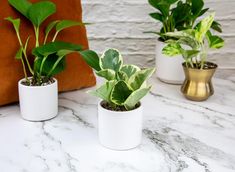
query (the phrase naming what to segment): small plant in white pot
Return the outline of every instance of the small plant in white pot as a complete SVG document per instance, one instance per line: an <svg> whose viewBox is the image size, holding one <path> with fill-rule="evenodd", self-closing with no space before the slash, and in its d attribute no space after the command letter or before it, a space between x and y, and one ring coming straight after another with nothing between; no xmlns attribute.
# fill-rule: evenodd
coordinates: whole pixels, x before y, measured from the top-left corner
<svg viewBox="0 0 235 172"><path fill-rule="evenodd" d="M21 60L25 77L25 78L19 81L18 85L19 91L20 108L22 117L27 120L32 121L44 121L55 117L58 112L58 91L57 80L52 77L65 69L65 58L67 54L74 52L81 52L82 46L69 43L56 41L58 33L64 29L72 26L83 25L82 23L68 20L59 20L51 22L47 27L45 31L45 37L42 43L39 42L39 32L41 24L50 16L56 12L56 8L55 4L49 1L41 1L33 4L29 1L25 0L9 0L9 4L24 16L31 22L35 32L35 47L30 55L27 50L30 37L30 35L27 40L23 41L20 35L20 19L14 19L10 17L5 19L13 24L19 43L19 49L16 55L16 59ZM48 41L48 36L54 28L56 30L52 40ZM28 56L34 55L34 62L32 67L29 61Z"/></svg>
<svg viewBox="0 0 235 172"><path fill-rule="evenodd" d="M94 91L90 91L89 93L102 99L102 100L98 105L98 121L99 139L101 144L106 147L111 149L118 150L127 150L136 147L141 143L142 129L142 120L143 106L140 101L149 91L152 87L147 85L146 80L154 73L154 69L152 68L142 70L138 67L134 65L124 65L122 57L119 51L115 49L109 49L103 53L103 55L99 58L96 54L90 55L91 58L86 58L88 64L96 70L96 74L101 77L105 78L107 80L104 84Z"/></svg>
<svg viewBox="0 0 235 172"><path fill-rule="evenodd" d="M185 62L182 64L185 74L185 79L183 84L181 90L185 97L191 100L198 101L202 101L208 99L214 92L213 86L211 80L217 68L216 64L207 61L208 51L211 48L218 49L224 46L224 40L220 37L214 34L209 30L214 20L214 13L205 18L201 21L199 23L194 29L189 29L181 31L175 32L171 32L164 34L173 38L178 38L174 40L168 40L168 44L164 47L163 52L165 55L172 56L182 55Z"/></svg>
<svg viewBox="0 0 235 172"><path fill-rule="evenodd" d="M161 28L156 31L150 32L145 33L153 33L159 35L159 37L156 46L156 60L157 76L161 81L172 84L182 84L184 79L184 73L181 67L183 60L181 55L179 55L174 58L169 58L165 55L161 53L167 39L168 40L172 38L163 34L170 32L181 31L179 30L189 29L193 28L195 23L198 18L208 11L208 8L204 8L204 0L189 0L185 1L181 0L148 0L150 5L156 9L157 11L149 14L151 17L161 23ZM213 22L212 28L220 32L221 32L220 25L218 22Z"/></svg>

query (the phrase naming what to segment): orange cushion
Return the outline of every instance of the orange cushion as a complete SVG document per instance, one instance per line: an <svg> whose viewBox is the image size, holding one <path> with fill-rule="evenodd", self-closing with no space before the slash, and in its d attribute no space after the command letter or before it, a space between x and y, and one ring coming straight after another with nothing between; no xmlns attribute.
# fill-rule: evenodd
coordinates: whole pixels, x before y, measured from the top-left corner
<svg viewBox="0 0 235 172"><path fill-rule="evenodd" d="M15 33L13 28L11 24L3 19L11 15L14 18L21 18L21 37L24 43L27 38L29 34L31 37L29 44L29 51L31 52L32 48L35 46L35 42L33 28L30 22L29 22L21 15L17 12L8 4L7 0L1 1L0 10L0 20L4 20L0 22L0 80L0 105L4 105L18 101L18 89L17 83L23 76L22 63L14 58L16 53L19 48L19 44ZM67 64L66 70L59 74L56 78L58 79L59 87L59 91L65 91L74 90L95 85L96 81L92 70L78 54L71 54L66 58ZM81 4L80 0L68 0L64 1L58 0L50 0L55 3L57 7L57 12L52 16L48 19L42 27L43 32L45 27L50 21L58 19L67 19L71 20L82 21L82 11ZM65 41L82 45L86 49L88 48L88 44L85 27L73 27L63 31L59 34L57 39ZM42 42L44 36L42 31L40 34L40 42ZM30 57L30 61L33 62L34 57ZM31 0L31 2L36 2L40 0ZM52 35L47 39L51 40Z"/></svg>

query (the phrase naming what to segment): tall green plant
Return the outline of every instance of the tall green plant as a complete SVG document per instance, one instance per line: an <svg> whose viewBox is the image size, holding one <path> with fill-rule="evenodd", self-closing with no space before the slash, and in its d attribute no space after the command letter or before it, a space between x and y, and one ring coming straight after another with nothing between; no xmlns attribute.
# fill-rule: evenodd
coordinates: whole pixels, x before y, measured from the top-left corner
<svg viewBox="0 0 235 172"><path fill-rule="evenodd" d="M130 110L134 109L138 104L141 99L148 93L151 88L152 87L147 85L146 80L153 74L154 70L153 68L146 69L142 70L138 67L134 65L123 65L123 59L119 51L115 49L107 49L100 58L95 52L87 51L83 51L82 54L87 63L95 70L97 75L107 80L104 84L94 91L90 91L90 94L99 97L111 106L113 110L121 109Z"/></svg>
<svg viewBox="0 0 235 172"><path fill-rule="evenodd" d="M177 38L175 39L169 40L168 39L167 44L163 49L163 54L170 56L182 55L185 61L187 67L202 69L206 68L205 67L205 63L207 59L208 51L211 47L212 48L218 49L224 46L224 40L220 37L211 33L210 30L212 23L213 23L215 14L213 12L212 14L208 16L201 21L199 23L195 29L189 29L181 31L175 32L171 32L164 34L167 36L173 38Z"/></svg>
<svg viewBox="0 0 235 172"><path fill-rule="evenodd" d="M149 33L154 33L160 35L161 40L164 41L170 39L172 39L163 34L168 32L172 32L177 31L188 29L192 29L196 24L195 24L197 19L209 10L208 8L204 8L204 1L202 0L148 0L149 4L157 10L158 11L149 14L152 18L156 20L162 24L160 31L146 32ZM217 22L215 20L211 26L213 29L217 31L222 32L220 24Z"/></svg>
<svg viewBox="0 0 235 172"><path fill-rule="evenodd" d="M27 49L30 38L30 35L25 42L21 39L20 32L20 19L13 19L11 16L5 19L13 24L20 46L19 50L16 54L16 59L21 60L23 67L25 77L28 85L41 85L44 83L49 81L51 77L57 74L65 69L65 57L69 54L75 52L80 52L83 48L79 45L57 41L56 40L58 34L63 30L70 27L75 26L81 26L85 23L67 20L60 20L52 21L47 27L45 31L45 37L43 43L39 43L40 29L42 24L45 20L56 12L56 5L49 1L41 1L36 3L32 3L27 0L8 0L9 4L13 7L31 22L34 29L35 37L36 38L35 47L32 52L35 57L33 67L30 64L28 58ZM55 32L52 40L48 42L48 36L54 28ZM28 78L27 69L33 77L31 80Z"/></svg>

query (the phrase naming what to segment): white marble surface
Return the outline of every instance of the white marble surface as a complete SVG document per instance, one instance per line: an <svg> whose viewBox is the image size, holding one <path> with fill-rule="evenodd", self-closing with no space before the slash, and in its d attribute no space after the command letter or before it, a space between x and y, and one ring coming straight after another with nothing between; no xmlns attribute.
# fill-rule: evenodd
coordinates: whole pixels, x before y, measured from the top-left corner
<svg viewBox="0 0 235 172"><path fill-rule="evenodd" d="M214 79L215 91L215 95L205 102L192 102L183 98L179 90L179 86L168 85L161 83L154 78L151 81L153 88L150 94L144 98L143 103L145 108L144 113L144 125L142 145L135 149L127 151L114 151L104 148L98 143L97 132L97 99L86 94L87 89L68 93L61 94L59 102L59 115L54 119L50 121L39 123L28 122L21 119L18 104L0 108L0 172L182 172L230 172L235 171L235 77L227 77L227 80L219 79Z"/></svg>

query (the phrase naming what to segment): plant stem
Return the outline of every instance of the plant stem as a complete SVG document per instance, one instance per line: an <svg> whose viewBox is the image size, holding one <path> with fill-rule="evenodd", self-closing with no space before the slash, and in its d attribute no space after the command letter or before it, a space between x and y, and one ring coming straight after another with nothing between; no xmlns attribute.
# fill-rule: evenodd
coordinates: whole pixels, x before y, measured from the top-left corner
<svg viewBox="0 0 235 172"><path fill-rule="evenodd" d="M55 69L59 63L64 57L65 56L60 56L62 57L59 57L57 61L55 63L52 68L47 75L48 78Z"/></svg>
<svg viewBox="0 0 235 172"><path fill-rule="evenodd" d="M41 75L44 64L48 56L45 56L42 61L41 66L40 64L40 69L39 74Z"/></svg>
<svg viewBox="0 0 235 172"><path fill-rule="evenodd" d="M27 83L29 83L29 81L26 70L24 60L22 58L21 60L23 68L24 75Z"/></svg>
<svg viewBox="0 0 235 172"><path fill-rule="evenodd" d="M40 46L39 45L39 27L35 26L34 27L35 34L36 40L36 47Z"/></svg>
<svg viewBox="0 0 235 172"><path fill-rule="evenodd" d="M52 42L56 42L55 41L57 37L59 32L56 32L52 40Z"/></svg>

